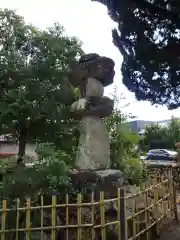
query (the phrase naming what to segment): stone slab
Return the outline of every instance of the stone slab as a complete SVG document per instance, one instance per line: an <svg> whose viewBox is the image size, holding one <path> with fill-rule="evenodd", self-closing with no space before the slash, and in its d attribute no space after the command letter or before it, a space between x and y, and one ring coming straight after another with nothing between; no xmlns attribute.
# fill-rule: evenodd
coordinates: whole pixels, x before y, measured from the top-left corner
<svg viewBox="0 0 180 240"><path fill-rule="evenodd" d="M114 101L111 99L107 97L101 97L103 98L97 97L90 97L88 98L82 98L72 104L71 109L72 116L76 119L81 119L85 116L96 116L102 118L108 117L112 112L114 107Z"/></svg>
<svg viewBox="0 0 180 240"><path fill-rule="evenodd" d="M80 86L83 82L85 80L89 78L95 78L99 80L102 84L105 87L113 83L113 81L115 73L114 68L115 64L113 60L109 58L105 57L99 57L97 59L85 62L82 62L78 64L69 72L68 77L70 83L75 87L76 87Z"/></svg>

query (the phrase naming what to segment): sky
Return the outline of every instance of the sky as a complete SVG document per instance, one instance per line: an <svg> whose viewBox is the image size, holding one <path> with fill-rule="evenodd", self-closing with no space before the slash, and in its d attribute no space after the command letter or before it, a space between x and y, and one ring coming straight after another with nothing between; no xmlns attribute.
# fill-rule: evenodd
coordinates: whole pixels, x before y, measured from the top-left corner
<svg viewBox="0 0 180 240"><path fill-rule="evenodd" d="M106 7L99 3L93 2L89 0L52 0L48 1L36 0L27 1L23 0L1 0L0 5L1 8L7 8L16 10L19 15L23 16L27 23L31 23L42 29L52 26L54 22L58 22L63 25L68 35L78 37L83 43L83 50L87 53L97 53L104 56L111 57L115 62L115 71L116 73L114 81L112 85L105 88L105 95L110 96L113 92L114 87L117 87L118 98L122 93L125 99L120 99L119 106L124 113L130 113L141 120L150 120L157 121L171 118L172 115L176 117L180 117L180 108L173 111L168 111L166 107L161 106L157 107L153 106L148 102L140 101L142 102L137 102L133 93L130 93L122 83L121 69L122 57L117 48L113 45L111 31L116 25L108 16Z"/></svg>

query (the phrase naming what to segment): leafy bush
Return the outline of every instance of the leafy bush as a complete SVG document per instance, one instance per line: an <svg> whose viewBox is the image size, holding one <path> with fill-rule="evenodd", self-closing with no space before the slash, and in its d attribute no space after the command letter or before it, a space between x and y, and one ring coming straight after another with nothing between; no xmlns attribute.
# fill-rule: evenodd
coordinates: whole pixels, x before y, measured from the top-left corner
<svg viewBox="0 0 180 240"><path fill-rule="evenodd" d="M137 134L134 133L130 131L128 124L125 117L120 110L115 109L111 115L105 119L105 123L109 132L110 138L110 148L111 152L110 153L111 163L111 167L114 168L119 168L119 166L123 160L128 154L130 157L134 155L135 151L135 147L138 143L138 139Z"/></svg>
<svg viewBox="0 0 180 240"><path fill-rule="evenodd" d="M31 201L31 205L39 205L41 200L41 196L44 195L44 204L47 205L51 204L52 201L51 196L56 192L58 196L58 201L64 201L65 193L70 193L74 194L69 175L69 167L67 163L71 162L71 157L63 151L58 151L50 144L43 144L39 145L37 151L39 155L39 159L30 167L26 167L24 164L20 165L16 165L16 158L6 159L7 164L2 164L3 172L3 180L0 185L0 194L1 198L7 200L7 208L16 209L16 199L19 198L20 202L20 208L25 206L27 197L30 197ZM6 221L6 225L8 229L12 228L13 230L16 226L16 211L7 212ZM33 222L34 226L39 226L40 222L40 215L38 211L31 211L31 219ZM21 211L20 215L19 224L25 224L26 218L25 212ZM8 239L16 239L13 232L8 234ZM48 211L48 209L45 210L49 220L47 221L51 221L51 215ZM20 238L24 239L22 235ZM23 232L19 234L23 235Z"/></svg>
<svg viewBox="0 0 180 240"><path fill-rule="evenodd" d="M137 156L138 137L137 134L131 131L127 122L127 116L124 115L120 109L119 111L119 100L117 97L116 92L116 88L113 96L115 103L115 108L113 112L110 116L105 119L105 123L110 135L110 151L111 168L119 169L124 172L125 178L127 178L131 184L134 184L139 185L142 177L143 172L145 172L144 167L141 163Z"/></svg>
<svg viewBox="0 0 180 240"><path fill-rule="evenodd" d="M145 180L147 176L147 171L144 165L139 159L139 158L132 157L130 156L126 156L122 161L120 165L120 170L124 172L124 177L125 175L126 180L128 180L130 184L133 184L139 186L141 182Z"/></svg>
<svg viewBox="0 0 180 240"><path fill-rule="evenodd" d="M12 170L12 172L8 174L5 169L9 169L9 166L3 166L4 172L3 180L0 186L0 191L1 197L14 199L18 197L23 199L27 197L31 197L35 201L37 200L38 196L43 195L51 195L55 191L61 192L65 193L66 189L70 186L69 171L69 167L67 163L71 162L69 156L65 153L60 151L56 151L52 145L48 144L44 144L39 146L37 150L39 157L38 161L36 161L32 167L18 166L14 164Z"/></svg>

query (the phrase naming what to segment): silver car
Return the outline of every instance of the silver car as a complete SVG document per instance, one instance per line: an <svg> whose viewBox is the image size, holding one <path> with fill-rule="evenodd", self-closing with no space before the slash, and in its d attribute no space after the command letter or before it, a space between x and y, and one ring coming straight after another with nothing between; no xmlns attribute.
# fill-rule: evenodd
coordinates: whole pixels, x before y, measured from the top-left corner
<svg viewBox="0 0 180 240"><path fill-rule="evenodd" d="M149 151L146 156L146 160L155 160L166 161L170 161L175 159L177 155L177 152L172 150L164 149L153 149Z"/></svg>
<svg viewBox="0 0 180 240"><path fill-rule="evenodd" d="M151 149L147 154L144 159L144 162L149 166L166 166L172 166L176 165L176 161L175 161L177 156L177 152L172 150L164 149Z"/></svg>

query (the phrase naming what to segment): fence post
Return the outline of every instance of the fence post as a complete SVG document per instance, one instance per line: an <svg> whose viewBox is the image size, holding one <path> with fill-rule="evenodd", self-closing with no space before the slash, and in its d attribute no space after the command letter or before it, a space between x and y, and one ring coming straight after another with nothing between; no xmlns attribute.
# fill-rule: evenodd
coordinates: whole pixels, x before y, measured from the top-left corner
<svg viewBox="0 0 180 240"><path fill-rule="evenodd" d="M52 225L51 234L51 239L54 240L56 239L56 192L53 192L52 197L51 213L51 227Z"/></svg>
<svg viewBox="0 0 180 240"><path fill-rule="evenodd" d="M105 208L104 195L104 191L101 191L100 194L100 215L101 231L101 238L102 240L106 240L106 236L105 225Z"/></svg>
<svg viewBox="0 0 180 240"><path fill-rule="evenodd" d="M120 189L120 239L123 240L128 240L127 231L127 215L126 204L125 191L124 189Z"/></svg>
<svg viewBox="0 0 180 240"><path fill-rule="evenodd" d="M29 198L27 198L26 201L26 232L25 236L26 234L26 239L29 240L30 240L30 232L31 218L30 220L31 214L31 203Z"/></svg>
<svg viewBox="0 0 180 240"><path fill-rule="evenodd" d="M1 232L2 230L1 236L1 240L5 240L6 238L6 231L5 233L6 227L6 216L7 212L6 207L7 209L7 204L6 200L3 200L2 203L2 209L1 224Z"/></svg>
<svg viewBox="0 0 180 240"><path fill-rule="evenodd" d="M169 188L170 196L170 209L172 214L172 216L174 212L174 217L177 222L178 220L178 216L176 202L176 190L175 183L173 177L173 169L171 168L168 173Z"/></svg>
<svg viewBox="0 0 180 240"><path fill-rule="evenodd" d="M173 193L172 191L173 197L174 211L174 213L175 221L178 222L178 215L176 201L176 188L174 178L172 178L172 187Z"/></svg>

